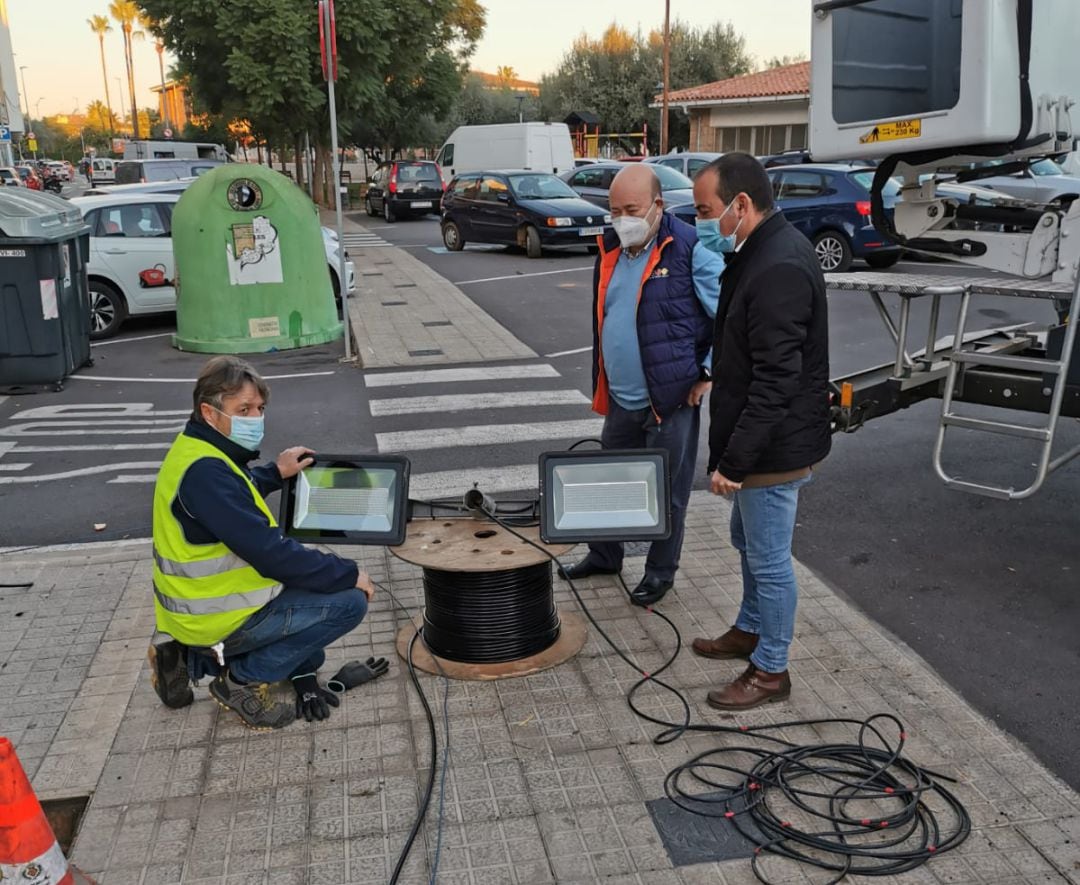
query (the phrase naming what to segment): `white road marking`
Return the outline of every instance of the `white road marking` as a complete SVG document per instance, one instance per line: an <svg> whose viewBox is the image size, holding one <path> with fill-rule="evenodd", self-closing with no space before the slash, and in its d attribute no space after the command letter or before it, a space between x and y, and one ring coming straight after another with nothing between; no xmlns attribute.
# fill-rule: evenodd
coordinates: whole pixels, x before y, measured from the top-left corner
<svg viewBox="0 0 1080 885"><path fill-rule="evenodd" d="M130 462L95 466L83 468L52 474L10 477L0 477L0 485L13 484L26 484L76 478L120 470L156 470L160 468L161 461L153 462Z"/></svg>
<svg viewBox="0 0 1080 885"><path fill-rule="evenodd" d="M55 418L73 419L78 418L145 418L182 416L190 414L190 409L172 410L154 410L152 403L76 403L38 407L21 412L16 416L12 416L13 420L39 420Z"/></svg>
<svg viewBox="0 0 1080 885"><path fill-rule="evenodd" d="M108 376L84 375L73 374L68 379L95 381L134 383L183 383L188 384L193 383L198 379L192 378L143 378ZM297 378L320 377L334 375L334 371L298 373L276 375L263 375L264 380L280 380Z"/></svg>
<svg viewBox="0 0 1080 885"><path fill-rule="evenodd" d="M563 351L553 353L545 355L545 358L555 358L565 356L578 354L591 351L593 348L591 345L589 346Z"/></svg>
<svg viewBox="0 0 1080 885"><path fill-rule="evenodd" d="M14 472L24 470L32 466L31 461L26 463L18 463L0 464L0 471Z"/></svg>
<svg viewBox="0 0 1080 885"><path fill-rule="evenodd" d="M4 405L3 404L9 397L2 395L0 395L0 405Z"/></svg>
<svg viewBox="0 0 1080 885"><path fill-rule="evenodd" d="M91 347L98 347L130 342L141 341L173 336L175 332L162 333L150 335L121 338L117 338L110 340L95 342L91 344Z"/></svg>
<svg viewBox="0 0 1080 885"><path fill-rule="evenodd" d="M538 484L538 465L534 463L497 468L470 468L413 475L410 479L409 490L410 498L423 500L463 495L476 484L483 491L489 493L536 489Z"/></svg>
<svg viewBox="0 0 1080 885"><path fill-rule="evenodd" d="M38 446L15 444L11 450L19 454L43 453L78 452L98 452L136 450L161 450L168 449L172 444L172 440L150 443L105 443L94 445L46 446ZM4 449L0 448L0 455L4 454ZM0 447L5 444L0 443Z"/></svg>
<svg viewBox="0 0 1080 885"><path fill-rule="evenodd" d="M147 484L156 482L157 474L141 475L129 475L125 474L107 481L108 484Z"/></svg>
<svg viewBox="0 0 1080 885"><path fill-rule="evenodd" d="M16 424L0 428L0 436L69 436L92 435L131 435L155 433L175 433L183 429L185 423L164 419L141 422L141 426L129 427L134 421L99 421L91 422L67 421L33 422L22 424Z"/></svg>
<svg viewBox="0 0 1080 885"><path fill-rule="evenodd" d="M418 370L372 374L365 375L365 386L371 388L378 387L401 386L434 383L454 383L514 379L559 377L560 373L551 365L493 366L456 369L440 369Z"/></svg>
<svg viewBox="0 0 1080 885"><path fill-rule="evenodd" d="M549 390L512 393L485 393L469 395L447 395L420 397L406 397L370 400L370 413L375 417L434 412L453 412L470 410L577 404L587 404L591 401L577 389L565 390Z"/></svg>
<svg viewBox="0 0 1080 885"><path fill-rule="evenodd" d="M380 452L402 452L477 445L498 445L537 440L581 438L598 436L604 422L599 418L571 421L510 424L476 425L461 427L430 428L417 431L400 431L375 434Z"/></svg>
<svg viewBox="0 0 1080 885"><path fill-rule="evenodd" d="M500 281L512 280L551 275L585 271L592 271L594 268L590 266L531 273L509 275L461 281L455 281L454 285L459 286Z"/></svg>

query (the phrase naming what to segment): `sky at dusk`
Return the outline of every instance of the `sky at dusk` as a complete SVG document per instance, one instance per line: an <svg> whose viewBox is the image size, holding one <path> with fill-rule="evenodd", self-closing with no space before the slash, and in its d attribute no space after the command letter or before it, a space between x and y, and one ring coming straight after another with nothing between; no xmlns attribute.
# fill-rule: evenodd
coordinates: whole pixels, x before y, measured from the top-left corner
<svg viewBox="0 0 1080 885"><path fill-rule="evenodd" d="M91 15L108 13L106 0L7 0L16 68L24 66L31 116L83 111L91 101L105 98L97 39L86 22ZM511 65L521 78L534 80L554 69L574 38L583 32L596 37L614 20L630 30L648 31L662 26L664 2L657 0L487 0L488 26L472 60L473 69L494 72L499 65ZM809 53L810 0L671 0L672 17L700 27L727 20L746 38L748 50L760 61L775 56ZM152 41L135 44L136 97L140 107L157 106L150 87L160 82L158 60ZM113 109L125 103L117 98L121 85L126 96L121 33L117 25L104 41Z"/></svg>

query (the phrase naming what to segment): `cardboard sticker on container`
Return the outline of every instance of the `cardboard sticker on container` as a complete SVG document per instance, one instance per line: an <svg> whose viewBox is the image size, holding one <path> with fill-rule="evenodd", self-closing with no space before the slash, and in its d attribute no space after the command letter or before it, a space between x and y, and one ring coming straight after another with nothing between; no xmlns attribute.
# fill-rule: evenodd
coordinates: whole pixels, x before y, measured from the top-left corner
<svg viewBox="0 0 1080 885"><path fill-rule="evenodd" d="M255 318L249 318L249 335L253 338L258 338L281 337L279 317L275 317Z"/></svg>
<svg viewBox="0 0 1080 885"><path fill-rule="evenodd" d="M40 286L43 320L59 319L56 285L55 279L40 280Z"/></svg>
<svg viewBox="0 0 1080 885"><path fill-rule="evenodd" d="M227 261L231 285L245 285L275 283L283 283L283 276L278 232L267 217L257 216L249 223L239 223L231 226L231 241L226 244Z"/></svg>
<svg viewBox="0 0 1080 885"><path fill-rule="evenodd" d="M859 140L861 144L865 144L921 137L921 119L911 119L879 124L869 131L861 136Z"/></svg>

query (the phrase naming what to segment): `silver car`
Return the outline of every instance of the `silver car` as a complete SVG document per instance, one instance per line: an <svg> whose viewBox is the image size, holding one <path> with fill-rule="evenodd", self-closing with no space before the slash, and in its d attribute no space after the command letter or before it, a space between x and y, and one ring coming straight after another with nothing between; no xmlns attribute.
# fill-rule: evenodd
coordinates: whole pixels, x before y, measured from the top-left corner
<svg viewBox="0 0 1080 885"><path fill-rule="evenodd" d="M965 183L994 190L1015 198L1042 204L1046 204L1063 199L1073 199L1080 196L1080 177L1066 174L1063 169L1050 159L1041 159L1032 164L1028 169L1020 173L1005 175L998 175L975 179Z"/></svg>

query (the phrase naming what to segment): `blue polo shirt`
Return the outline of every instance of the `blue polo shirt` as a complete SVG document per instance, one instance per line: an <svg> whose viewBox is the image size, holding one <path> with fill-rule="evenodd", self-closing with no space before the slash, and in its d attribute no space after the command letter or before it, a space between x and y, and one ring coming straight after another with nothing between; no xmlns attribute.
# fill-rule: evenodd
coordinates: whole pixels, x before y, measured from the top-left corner
<svg viewBox="0 0 1080 885"><path fill-rule="evenodd" d="M637 333L637 297L642 284L642 277L651 249L651 245L632 258L624 248L619 255L608 286L605 301L601 347L611 398L624 410L637 410L648 408L650 403ZM692 271L696 295L709 317L715 318L720 293L720 278L725 266L723 256L706 249L698 242L692 252ZM705 367L711 367L711 350L704 360Z"/></svg>

